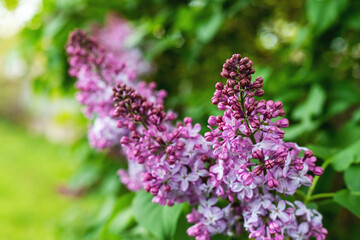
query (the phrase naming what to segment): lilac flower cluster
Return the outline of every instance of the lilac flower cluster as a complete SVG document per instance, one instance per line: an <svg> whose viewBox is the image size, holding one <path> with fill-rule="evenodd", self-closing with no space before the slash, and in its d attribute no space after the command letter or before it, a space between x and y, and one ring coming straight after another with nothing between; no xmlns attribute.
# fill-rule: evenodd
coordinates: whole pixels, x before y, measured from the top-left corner
<svg viewBox="0 0 360 240"><path fill-rule="evenodd" d="M134 32L129 24L124 20L113 14L108 16L108 24L102 28L96 26L92 27L95 34L95 38L88 38L85 32L79 30L75 31L70 35L66 50L69 57L69 74L77 79L75 86L79 91L77 95L77 100L84 105L84 112L87 118L93 121L88 134L91 146L97 149L102 149L112 147L119 144L118 138L129 133L128 129L118 129L116 126L116 120L110 115L113 108L112 89L116 84L125 83L131 86L137 87L140 92L156 103L161 103L166 96L165 90L155 94L156 83L151 83L148 85L144 82L137 82L138 76L151 70L150 65L143 58L138 48L125 48L125 40ZM99 45L98 41L103 44ZM112 44L114 41L116 45Z"/></svg>
<svg viewBox="0 0 360 240"><path fill-rule="evenodd" d="M193 206L192 212L187 215L187 221L194 224L186 232L198 240L208 240L214 233L235 236L249 232L249 238L270 240L295 239L307 239L314 237L318 240L325 239L327 232L323 227L321 214L315 210L309 209L301 202L284 200L284 196L292 195L302 186L312 186L313 175L322 175L323 169L315 165L316 158L311 151L294 143L283 141L284 129L290 124L284 117L283 104L279 101L257 100L264 95L263 80L260 76L252 82L253 62L236 54L223 65L222 76L227 79L225 84L218 81L212 102L224 113L219 116L210 116L208 122L210 131L201 136L201 124L193 124L192 119L187 116L182 122L174 123L177 117L175 113L164 111L163 99L167 96L164 91L155 91L155 84L138 82L127 66L128 62L124 61L115 54L103 48L93 39L89 38L81 31L75 31L70 35L67 51L69 55L70 74L78 78L77 87L80 91L77 99L86 106L85 111L89 118L96 118L88 136L95 148L108 148L121 143L123 153L128 161L128 170L118 170L121 180L130 189L136 191L143 188L154 196L153 202L170 206L177 203L186 202Z"/></svg>

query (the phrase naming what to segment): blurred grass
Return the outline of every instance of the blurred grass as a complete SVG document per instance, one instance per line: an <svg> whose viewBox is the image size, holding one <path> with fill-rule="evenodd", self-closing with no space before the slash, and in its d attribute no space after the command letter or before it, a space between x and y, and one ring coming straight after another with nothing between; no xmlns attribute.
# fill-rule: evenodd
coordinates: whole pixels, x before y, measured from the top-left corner
<svg viewBox="0 0 360 240"><path fill-rule="evenodd" d="M64 147L54 145L48 142L43 138L37 136L31 135L25 130L10 123L0 120L0 167L1 171L0 178L0 229L1 239L15 240L20 239L34 240L43 239L56 239L57 232L59 231L58 222L64 212L70 205L73 199L61 195L57 192L57 188L68 179L76 166L71 164L71 157L69 151Z"/></svg>

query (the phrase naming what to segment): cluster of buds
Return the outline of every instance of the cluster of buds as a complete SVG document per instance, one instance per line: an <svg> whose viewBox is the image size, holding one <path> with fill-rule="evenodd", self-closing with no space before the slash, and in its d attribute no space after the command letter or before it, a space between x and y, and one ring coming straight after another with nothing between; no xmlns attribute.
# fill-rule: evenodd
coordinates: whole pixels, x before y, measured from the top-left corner
<svg viewBox="0 0 360 240"><path fill-rule="evenodd" d="M138 48L133 47L129 48L125 46L126 40L133 34L133 30L126 20L118 17L114 14L109 14L106 26L102 27L96 26L92 26L93 37L89 37L88 34L81 30L76 30L71 33L66 48L70 67L69 72L70 76L77 78L75 86L79 91L76 96L78 101L84 106L83 110L87 118L92 121L91 126L88 131L88 135L91 146L97 149L104 149L119 146L118 138L129 133L127 128L120 129L116 127L116 119L111 115L114 105L112 97L112 88L118 84L126 84L135 88L142 94L146 96L155 103L162 103L166 95L166 91L155 92L156 84L154 83L147 84L137 80L139 76L152 70L150 66L143 58L141 53Z"/></svg>

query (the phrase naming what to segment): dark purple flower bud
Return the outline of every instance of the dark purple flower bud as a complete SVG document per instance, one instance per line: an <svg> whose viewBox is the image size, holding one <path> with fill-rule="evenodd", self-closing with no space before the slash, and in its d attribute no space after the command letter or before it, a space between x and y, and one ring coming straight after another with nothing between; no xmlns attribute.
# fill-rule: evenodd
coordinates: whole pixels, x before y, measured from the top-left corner
<svg viewBox="0 0 360 240"><path fill-rule="evenodd" d="M250 136L252 133L252 132L247 126L244 131L244 133L246 136Z"/></svg>
<svg viewBox="0 0 360 240"><path fill-rule="evenodd" d="M266 160L265 162L265 166L268 170L269 169L273 168L275 164L273 160L269 159L271 160Z"/></svg>
<svg viewBox="0 0 360 240"><path fill-rule="evenodd" d="M137 122L141 122L142 121L142 117L139 115L134 115L134 121Z"/></svg>
<svg viewBox="0 0 360 240"><path fill-rule="evenodd" d="M270 222L269 227L269 229L271 234L280 233L281 231L281 229L279 225L275 222Z"/></svg>
<svg viewBox="0 0 360 240"><path fill-rule="evenodd" d="M154 196L156 196L158 193L159 189L157 187L153 187L150 189L150 193Z"/></svg>
<svg viewBox="0 0 360 240"><path fill-rule="evenodd" d="M227 88L227 95L229 96L233 96L235 94L235 90L232 88Z"/></svg>
<svg viewBox="0 0 360 240"><path fill-rule="evenodd" d="M184 123L187 124L192 124L192 118L188 117L185 117L184 119Z"/></svg>
<svg viewBox="0 0 360 240"><path fill-rule="evenodd" d="M151 181L153 178L152 174L148 172L147 172L145 173L144 173L142 177L142 181L146 181L144 182L148 181Z"/></svg>
<svg viewBox="0 0 360 240"><path fill-rule="evenodd" d="M171 165L175 164L177 159L176 159L174 155L169 155L168 160L167 158L167 162Z"/></svg>
<svg viewBox="0 0 360 240"><path fill-rule="evenodd" d="M217 124L216 117L214 116L210 116L208 120L208 124L212 126L216 126Z"/></svg>
<svg viewBox="0 0 360 240"><path fill-rule="evenodd" d="M275 187L276 188L278 186L279 182L275 179L271 178L273 179L268 180L267 184L269 188L271 188Z"/></svg>
<svg viewBox="0 0 360 240"><path fill-rule="evenodd" d="M283 103L280 101L276 101L275 104L275 108L277 109L281 109L283 107Z"/></svg>
<svg viewBox="0 0 360 240"><path fill-rule="evenodd" d="M207 155L203 154L201 157L201 161L206 162L210 159L209 158Z"/></svg>
<svg viewBox="0 0 360 240"><path fill-rule="evenodd" d="M128 128L131 132L132 131L136 130L136 125L134 123L130 122L128 124Z"/></svg>
<svg viewBox="0 0 360 240"><path fill-rule="evenodd" d="M219 102L219 98L215 97L213 97L212 100L212 104L214 105L218 105L220 101Z"/></svg>
<svg viewBox="0 0 360 240"><path fill-rule="evenodd" d="M224 86L223 85L221 82L217 82L215 86L216 89L218 90L222 90Z"/></svg>
<svg viewBox="0 0 360 240"><path fill-rule="evenodd" d="M276 153L275 151L276 156L281 157L286 157L288 154L287 149L285 147L281 146L277 148Z"/></svg>
<svg viewBox="0 0 360 240"><path fill-rule="evenodd" d="M263 155L261 151L260 150L256 150L252 153L252 157L255 159L263 160L261 159L263 159Z"/></svg>
<svg viewBox="0 0 360 240"><path fill-rule="evenodd" d="M263 169L260 167L256 167L253 171L254 174L258 176L263 172Z"/></svg>
<svg viewBox="0 0 360 240"><path fill-rule="evenodd" d="M242 181L243 179L243 183L246 187L247 186L251 185L254 180L252 174L250 173L244 173L241 177Z"/></svg>
<svg viewBox="0 0 360 240"><path fill-rule="evenodd" d="M314 174L319 176L322 175L324 170L322 170L324 169L318 166L316 168L315 166L313 173L314 171Z"/></svg>
<svg viewBox="0 0 360 240"><path fill-rule="evenodd" d="M289 122L288 119L284 118L280 119L279 118L276 122L276 125L281 128L287 128L289 126Z"/></svg>
<svg viewBox="0 0 360 240"><path fill-rule="evenodd" d="M151 188L151 185L149 184L145 184L144 189L146 192L150 192Z"/></svg>
<svg viewBox="0 0 360 240"><path fill-rule="evenodd" d="M264 95L264 90L262 89L257 89L255 93L256 96L260 97Z"/></svg>
<svg viewBox="0 0 360 240"><path fill-rule="evenodd" d="M126 136L123 136L120 141L121 144L126 145L130 143L130 139Z"/></svg>
<svg viewBox="0 0 360 240"><path fill-rule="evenodd" d="M176 143L176 149L180 151L181 151L185 148L185 144L183 142L179 141Z"/></svg>
<svg viewBox="0 0 360 240"><path fill-rule="evenodd" d="M230 78L233 79L237 77L237 73L235 72L231 72L230 74Z"/></svg>
<svg viewBox="0 0 360 240"><path fill-rule="evenodd" d="M304 156L304 158L311 158L313 156L313 152L314 151L309 150L305 151Z"/></svg>
<svg viewBox="0 0 360 240"><path fill-rule="evenodd" d="M164 191L168 193L169 192L171 191L171 187L168 185L164 185Z"/></svg>
<svg viewBox="0 0 360 240"><path fill-rule="evenodd" d="M205 140L210 142L214 140L215 137L213 133L211 132L207 132L204 134Z"/></svg>
<svg viewBox="0 0 360 240"><path fill-rule="evenodd" d="M276 164L281 165L279 166L283 166L285 162L284 158L282 157L280 157L276 159Z"/></svg>
<svg viewBox="0 0 360 240"><path fill-rule="evenodd" d="M284 116L285 114L285 110L283 109L279 109L278 112L278 116Z"/></svg>

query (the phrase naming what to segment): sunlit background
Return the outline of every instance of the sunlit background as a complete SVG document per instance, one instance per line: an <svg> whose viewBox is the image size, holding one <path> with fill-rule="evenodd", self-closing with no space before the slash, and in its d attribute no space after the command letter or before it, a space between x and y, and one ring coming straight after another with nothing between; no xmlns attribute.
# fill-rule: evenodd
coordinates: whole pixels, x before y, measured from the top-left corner
<svg viewBox="0 0 360 240"><path fill-rule="evenodd" d="M106 154L93 151L88 146L86 135L87 124L81 113L81 107L75 100L74 80L68 76L64 48L69 32L76 28L90 29L91 24L105 22L107 12L115 12L128 19L137 31L131 42L142 49L146 58L157 66L154 74L146 78L158 82L158 88L166 89L169 94L166 105L183 116L191 116L197 122L206 123L207 117L217 111L210 101L224 61L234 53L239 53L252 59L257 76L261 75L265 80L266 99L283 100L291 126L284 137L313 149L321 161L358 142L360 137L360 2L355 0L309 0L289 1L267 0L194 0L190 1L170 0L120 0L116 1L86 0L0 0L0 168L0 239L101 239L99 233L111 214L116 197L122 189L115 173L121 164ZM316 207L323 213L325 227L329 229L329 239L360 239L359 218L330 199L318 203ZM346 185L343 179L345 168L330 167L321 179L317 192L337 191ZM352 152L351 163L360 164L360 156Z"/></svg>

